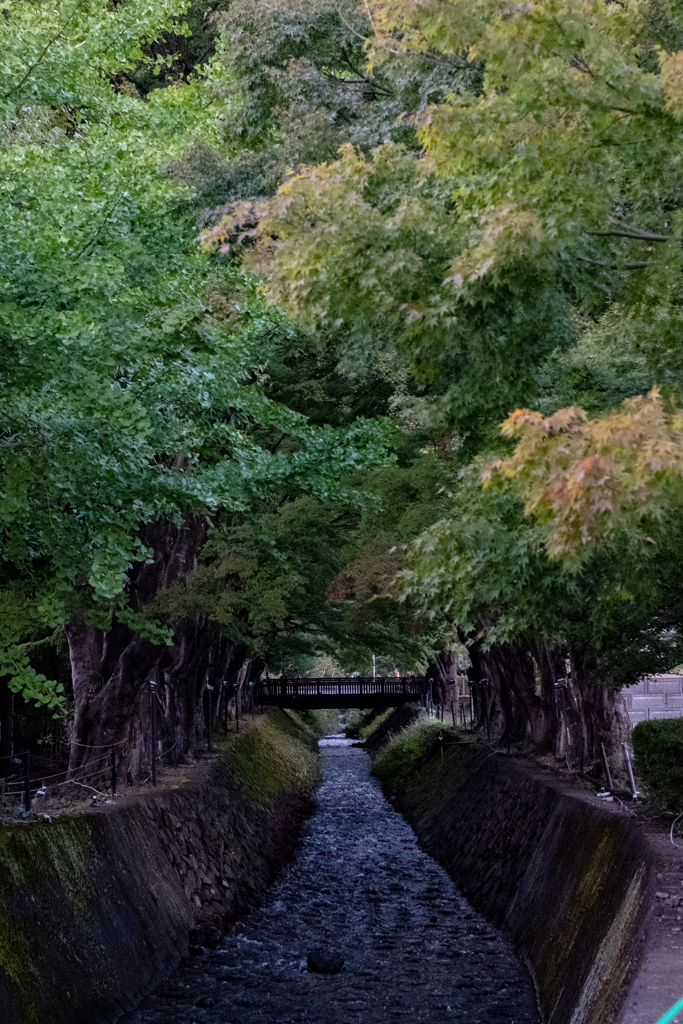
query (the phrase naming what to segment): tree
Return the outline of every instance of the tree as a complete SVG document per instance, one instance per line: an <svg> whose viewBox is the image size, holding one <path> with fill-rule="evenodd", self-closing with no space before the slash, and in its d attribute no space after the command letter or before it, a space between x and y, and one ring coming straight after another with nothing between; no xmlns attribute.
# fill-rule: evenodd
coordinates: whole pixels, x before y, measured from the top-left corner
<svg viewBox="0 0 683 1024"><path fill-rule="evenodd" d="M164 32L182 33L177 4L135 2L111 9L100 0L84 0L76 5L15 4L2 23L4 102L0 181L4 190L0 338L3 385L0 603L1 672L14 692L55 707L61 686L33 669L22 641L45 634L65 622L70 646L76 711L72 768L85 768L94 746L117 742L133 775L143 758L144 686L161 660L177 685L171 717L182 747L193 739L198 694L181 692L191 669L201 667L198 689L224 670L230 646L217 627L192 614L172 628L150 609L155 597L196 565L207 531L207 516L241 510L284 484L334 500L343 493L344 471L386 459L386 427L358 421L348 427L321 429L263 393L261 366L283 317L267 311L239 270L218 266L197 248L191 189L175 183L165 168L194 138L215 139L220 65L171 88L152 90L144 101L118 85L127 72L139 71L149 45ZM257 430L284 433L291 440L286 451L261 445Z"/></svg>
<svg viewBox="0 0 683 1024"><path fill-rule="evenodd" d="M640 535L650 530L655 506L673 510L678 499L653 487L644 506L638 503L650 478L676 476L675 412L669 420L647 400L583 428L580 414L556 411L582 387L596 413L661 381L675 395L680 388L680 149L679 16L669 9L566 1L512 9L497 3L406 4L398 0L371 4L373 71L418 54L485 68L481 86L442 97L414 118L422 153L389 142L369 156L349 147L333 162L298 170L261 209L261 250L253 264L265 272L270 296L321 330L362 323L372 357L395 346L425 388L425 405L434 421L463 435L461 461L498 449L501 469L519 479L515 488L534 506L536 522L526 521L518 499L479 495L481 462L457 490L453 513L418 540L406 592L424 613L447 609L478 657L499 663L494 700L517 735L514 709L504 710L504 665L524 664L518 712L533 736L554 734L553 687L569 656L587 708L583 734L607 735L617 705L598 684L628 682L622 651L633 654L633 671L661 667L664 657L677 658L679 613L674 561L638 555L637 569L622 527L630 515ZM613 548L584 560L580 576L567 576L547 559L547 551L583 551L613 536ZM509 422L522 438L518 456L506 461L510 443L495 438L496 425L514 406L544 404L546 417L521 411ZM546 703L539 732L532 722L536 684L543 667ZM239 236L228 216L213 236L232 247ZM623 491L613 511L603 506L607 487ZM638 458L636 436L652 447L653 461ZM599 474L583 478L585 454Z"/></svg>
<svg viewBox="0 0 683 1024"><path fill-rule="evenodd" d="M389 138L413 149L419 148L409 114L453 90L475 85L480 77L480 67L449 56L435 60L419 53L387 66L367 68L363 44L371 28L365 7L351 0L303 0L294 7L282 0L264 6L251 0L235 0L213 19L222 30L218 51L228 73L220 88L224 104L220 119L221 143L214 148L201 141L176 164L176 173L193 184L207 206L270 195L287 175L287 168L334 158L341 143L350 143L367 153Z"/></svg>

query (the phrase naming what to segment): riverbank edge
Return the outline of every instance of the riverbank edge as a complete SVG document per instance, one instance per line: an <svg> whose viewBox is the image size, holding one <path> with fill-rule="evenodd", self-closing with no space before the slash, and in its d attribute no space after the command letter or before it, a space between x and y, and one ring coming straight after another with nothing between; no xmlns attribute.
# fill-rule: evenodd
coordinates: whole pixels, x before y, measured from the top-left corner
<svg viewBox="0 0 683 1024"><path fill-rule="evenodd" d="M643 946L644 925L652 900L655 860L644 836L627 815L596 804L594 796L579 794L521 760L477 745L449 740L442 751L435 749L406 777L404 772L398 782L382 772L383 790L412 827L424 849L445 868L474 907L509 935L533 974L542 1020L548 1024L611 1024L618 1020Z"/></svg>
<svg viewBox="0 0 683 1024"><path fill-rule="evenodd" d="M190 930L202 924L225 928L256 902L293 853L304 818L313 810L311 794L318 782L317 736L297 715L274 710L233 739L223 752L187 769L172 788L128 798L116 804L54 819L0 828L0 1019L5 1024L102 1024L115 1021L139 1002L188 952Z"/></svg>

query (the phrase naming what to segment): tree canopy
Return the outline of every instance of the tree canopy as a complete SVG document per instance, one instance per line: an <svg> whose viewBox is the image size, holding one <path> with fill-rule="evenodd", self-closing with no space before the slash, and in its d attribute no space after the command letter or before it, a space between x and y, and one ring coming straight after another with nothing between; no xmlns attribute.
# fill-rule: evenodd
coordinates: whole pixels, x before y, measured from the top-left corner
<svg viewBox="0 0 683 1024"><path fill-rule="evenodd" d="M381 1L365 5L365 67L389 81L399 68L449 65L461 75L451 86L402 112L415 137L388 136L370 153L349 136L336 157L295 169L271 198L250 209L230 208L204 232L204 243L232 256L242 248L246 265L264 277L269 300L335 341L342 360L394 359L410 380L410 392L393 406L446 436L454 456L442 485L451 496L447 512L407 545L394 590L422 616L445 616L463 637L492 651L500 644L545 645L591 665L594 682L618 686L681 661L678 426L681 385L680 309L681 297L679 12L664 4L566 2L526 5L474 2L416 5Z"/></svg>
<svg viewBox="0 0 683 1024"><path fill-rule="evenodd" d="M553 678L568 658L591 686L619 685L682 660L679 565L681 346L681 17L665 3L569 0L513 5L492 0L329 2L136 2L19 3L2 20L4 97L0 179L5 193L0 338L2 349L2 668L13 688L53 705L60 696L30 665L25 642L78 619L108 637L120 627L157 648L179 646L184 622L209 623L216 636L238 656L275 670L304 671L322 653L351 671L377 653L404 668L423 668L448 647L464 641L471 654L517 665L531 707L537 673L551 703ZM194 531L193 551L141 598L140 573L163 562L161 522Z"/></svg>
<svg viewBox="0 0 683 1024"><path fill-rule="evenodd" d="M176 24L178 5L130 2L114 9L97 0L74 4L15 4L0 25L3 46L4 124L0 161L4 204L0 343L3 384L2 429L2 672L10 674L12 688L53 705L58 699L56 686L32 670L19 643L38 629L50 630L78 610L102 626L116 617L162 645L171 638L165 626L129 607L126 588L131 566L154 557L140 539L140 526L160 519L244 509L282 486L334 502L344 496L344 474L386 459L389 433L380 421L313 426L304 415L266 396L262 367L288 334L280 315L267 311L242 272L216 265L198 250L191 188L175 182L167 167L197 138L215 139L218 114L214 94L221 76L209 69L172 88L153 90L144 101L119 85L123 71L138 69L145 59L144 44ZM268 438L284 433L289 443L271 452Z"/></svg>

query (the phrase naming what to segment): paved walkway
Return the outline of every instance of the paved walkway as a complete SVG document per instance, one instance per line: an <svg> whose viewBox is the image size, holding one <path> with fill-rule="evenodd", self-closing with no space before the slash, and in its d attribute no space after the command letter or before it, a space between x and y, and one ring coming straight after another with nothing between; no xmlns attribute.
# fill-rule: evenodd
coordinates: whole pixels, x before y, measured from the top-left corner
<svg viewBox="0 0 683 1024"><path fill-rule="evenodd" d="M126 1024L385 1024L401 1020L428 1023L462 1021L471 1024L539 1024L535 998L529 976L506 940L468 905L446 873L420 849L409 825L386 802L377 783L369 774L369 758L362 749L328 744L321 749L325 781L318 794L318 812L307 824L300 854L270 891L264 906L248 915L225 939L222 948L187 960L136 1012L125 1017ZM341 973L319 974L307 970L308 956L317 949L345 960Z"/></svg>

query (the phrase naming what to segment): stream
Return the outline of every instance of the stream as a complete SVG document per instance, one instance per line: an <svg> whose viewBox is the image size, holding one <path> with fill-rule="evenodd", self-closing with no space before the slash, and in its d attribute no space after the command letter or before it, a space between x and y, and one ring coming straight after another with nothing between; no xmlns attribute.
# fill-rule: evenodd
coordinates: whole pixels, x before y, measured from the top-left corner
<svg viewBox="0 0 683 1024"><path fill-rule="evenodd" d="M332 737L321 741L323 783L317 794L317 813L306 823L298 855L268 892L262 906L245 916L226 936L218 949L186 960L135 1011L124 1016L125 1024L312 1024L381 1024L398 1021L537 1024L539 1020L531 978L507 939L472 909L445 871L419 847L412 829L384 798L378 782L370 775L370 761L365 751ZM309 968L309 959L314 968L343 968L337 973L319 973Z"/></svg>

